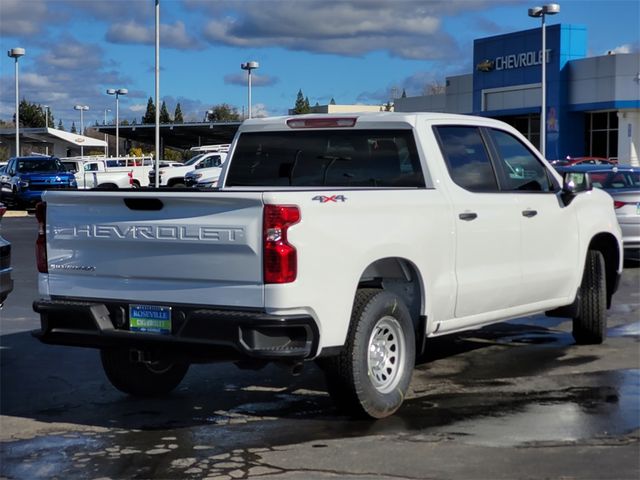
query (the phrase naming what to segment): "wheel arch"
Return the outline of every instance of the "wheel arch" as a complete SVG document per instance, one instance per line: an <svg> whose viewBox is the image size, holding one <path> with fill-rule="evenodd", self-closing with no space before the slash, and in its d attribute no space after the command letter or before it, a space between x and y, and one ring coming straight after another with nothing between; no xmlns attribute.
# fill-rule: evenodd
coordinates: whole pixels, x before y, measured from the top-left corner
<svg viewBox="0 0 640 480"><path fill-rule="evenodd" d="M594 236L591 240L589 244L588 250L594 250L598 251L603 255L605 263L606 281L606 288L607 308L611 307L612 297L616 290L618 285L618 270L621 260L620 246L614 235L603 232Z"/></svg>
<svg viewBox="0 0 640 480"><path fill-rule="evenodd" d="M389 257L376 260L367 266L360 277L357 288L379 288L396 294L405 302L417 331L421 329L424 335L424 326L421 313L424 311L425 291L423 279L414 263L404 257Z"/></svg>

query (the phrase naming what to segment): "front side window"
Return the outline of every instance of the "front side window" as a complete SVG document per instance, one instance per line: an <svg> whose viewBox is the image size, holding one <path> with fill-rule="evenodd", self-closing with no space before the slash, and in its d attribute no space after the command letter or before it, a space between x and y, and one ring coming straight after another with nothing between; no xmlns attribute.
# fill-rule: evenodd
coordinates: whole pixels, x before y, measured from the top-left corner
<svg viewBox="0 0 640 480"><path fill-rule="evenodd" d="M490 134L498 154L498 173L502 190L513 191L532 191L536 192L545 191L553 191L555 187L551 181L547 170L535 155L518 139L509 133L500 130L490 129Z"/></svg>
<svg viewBox="0 0 640 480"><path fill-rule="evenodd" d="M475 192L498 192L498 186L493 168L479 129L472 126L437 126L436 130L438 134L441 149L451 177L455 183L465 189Z"/></svg>
<svg viewBox="0 0 640 480"><path fill-rule="evenodd" d="M240 136L227 175L226 186L321 186L344 187L424 187L425 183L412 132L408 130L320 130L316 131L297 131L245 133Z"/></svg>

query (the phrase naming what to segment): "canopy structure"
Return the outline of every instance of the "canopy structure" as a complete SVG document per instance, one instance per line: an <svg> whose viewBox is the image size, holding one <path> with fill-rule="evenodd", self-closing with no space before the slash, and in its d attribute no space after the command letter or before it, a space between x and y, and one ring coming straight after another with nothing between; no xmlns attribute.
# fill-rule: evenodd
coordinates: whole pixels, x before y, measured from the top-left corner
<svg viewBox="0 0 640 480"><path fill-rule="evenodd" d="M167 124L160 125L160 139L161 151L167 147L182 150L187 150L193 147L204 145L227 144L231 142L241 122L216 123L204 123ZM119 138L155 146L155 125L150 124L119 126ZM98 131L114 137L116 133L115 125L99 126L92 127Z"/></svg>
<svg viewBox="0 0 640 480"><path fill-rule="evenodd" d="M59 157L63 157L75 155L80 152L80 147L83 147L84 153L88 154L91 149L96 150L100 150L103 154L107 146L106 141L75 133L68 132L52 128L38 127L40 128L22 128L19 130L21 155L27 155L33 153L38 153L54 155ZM10 156L15 156L15 129L11 128L0 129L0 143L10 148Z"/></svg>

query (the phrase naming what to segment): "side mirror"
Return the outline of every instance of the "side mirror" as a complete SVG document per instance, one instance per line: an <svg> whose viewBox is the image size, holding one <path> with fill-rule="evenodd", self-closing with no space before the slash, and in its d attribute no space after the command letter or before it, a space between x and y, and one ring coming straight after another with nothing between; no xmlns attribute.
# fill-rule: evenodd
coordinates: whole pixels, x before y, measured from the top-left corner
<svg viewBox="0 0 640 480"><path fill-rule="evenodd" d="M562 197L565 204L569 205L575 196L582 192L592 191L593 187L590 174L586 172L565 172L563 175Z"/></svg>

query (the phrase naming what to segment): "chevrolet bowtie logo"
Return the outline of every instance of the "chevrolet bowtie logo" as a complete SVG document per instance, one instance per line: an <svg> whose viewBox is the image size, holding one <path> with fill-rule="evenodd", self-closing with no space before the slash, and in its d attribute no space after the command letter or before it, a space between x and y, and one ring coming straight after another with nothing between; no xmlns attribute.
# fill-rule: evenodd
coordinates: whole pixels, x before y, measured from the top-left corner
<svg viewBox="0 0 640 480"><path fill-rule="evenodd" d="M476 65L476 68L478 71L487 72L494 70L495 66L495 62L487 59L488 60L484 60Z"/></svg>

